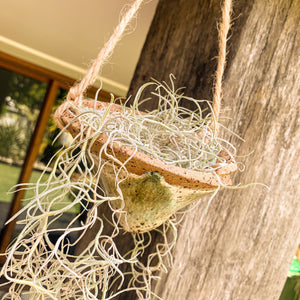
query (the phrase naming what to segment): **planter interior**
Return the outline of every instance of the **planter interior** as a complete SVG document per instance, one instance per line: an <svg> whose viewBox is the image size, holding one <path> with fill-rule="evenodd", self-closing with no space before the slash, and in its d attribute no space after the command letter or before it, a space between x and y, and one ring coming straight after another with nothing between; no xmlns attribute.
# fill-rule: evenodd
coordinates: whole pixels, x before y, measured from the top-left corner
<svg viewBox="0 0 300 300"><path fill-rule="evenodd" d="M141 152L137 152L131 147L113 141L107 148L108 154L113 154L122 164L134 154L134 155L125 165L128 175L124 172L119 174L119 178L127 176L120 184L125 204L124 213L120 213L120 223L125 230L131 232L143 232L148 231L157 227L163 223L173 214L180 209L197 200L202 196L213 192L221 186L228 186L232 184L230 174L237 170L237 165L232 160L229 154L224 151L219 152L219 157L226 160L226 165L221 167L215 171L207 170L195 171L168 164ZM68 125L67 130L73 137L77 136L81 129L80 118L74 119L77 115L76 110L73 103L66 102L59 107L55 114L55 120L57 124L61 129ZM117 196L116 183L116 175L113 166L110 162L106 162L101 174L100 183L104 188L107 194L113 196ZM121 106L93 100L83 100L82 104L84 107L99 110L105 110L111 105L110 111L121 111ZM99 162L99 152L103 144L107 142L108 138L106 134L99 134L91 149L95 163ZM121 203L112 201L112 207L120 209ZM107 159L103 153L102 159Z"/></svg>

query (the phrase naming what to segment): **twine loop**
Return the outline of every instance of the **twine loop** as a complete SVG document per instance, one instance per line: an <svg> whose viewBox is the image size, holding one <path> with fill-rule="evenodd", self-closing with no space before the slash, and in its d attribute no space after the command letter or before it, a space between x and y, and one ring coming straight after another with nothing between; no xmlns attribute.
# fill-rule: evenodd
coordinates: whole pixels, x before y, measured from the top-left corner
<svg viewBox="0 0 300 300"><path fill-rule="evenodd" d="M67 100L73 101L77 104L81 103L83 95L89 86L93 85L103 64L108 60L118 42L121 38L126 28L130 22L135 16L143 1L144 0L136 0L131 6L129 10L125 13L109 40L107 41L88 71L81 81L73 86L68 93ZM230 19L232 0L224 0L222 11L222 19L219 28L219 48L217 69L215 74L215 78L212 107L213 107L214 122L211 127L217 132L218 128L217 123L218 125L222 96L222 80L226 64L226 50L227 38L230 27Z"/></svg>

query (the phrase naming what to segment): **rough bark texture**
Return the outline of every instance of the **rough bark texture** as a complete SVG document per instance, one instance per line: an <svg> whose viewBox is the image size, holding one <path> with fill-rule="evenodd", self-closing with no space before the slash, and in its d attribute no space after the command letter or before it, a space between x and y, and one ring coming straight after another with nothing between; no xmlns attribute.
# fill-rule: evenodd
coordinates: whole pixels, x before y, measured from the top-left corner
<svg viewBox="0 0 300 300"><path fill-rule="evenodd" d="M246 170L234 177L235 183L261 182L270 186L270 191L259 185L239 190L224 190L214 199L201 223L200 218L207 203L202 200L197 209L189 213L179 230L178 242L174 254L174 265L167 274L162 274L162 278L156 286L155 291L165 300L191 300L224 299L243 300L278 299L286 278L286 274L299 241L300 213L298 207L300 158L299 85L300 80L299 69L300 39L299 35L300 7L300 0L243 0L234 2L234 25L231 34L227 68L225 73L223 111L231 120L228 127L244 138L246 142L231 137L232 143L236 146L239 155L249 155L239 159L246 164ZM186 94L201 99L211 99L218 43L217 38L216 22L220 17L220 0L161 0L159 4L136 70L131 86L129 94L134 93L140 85L152 78L167 81L171 72L177 77L176 86L186 86ZM136 299L135 293L128 295L122 295L118 299ZM125 245L129 242L124 238L121 242ZM93 237L91 234L84 242Z"/></svg>
<svg viewBox="0 0 300 300"><path fill-rule="evenodd" d="M286 278L286 274L299 241L300 213L298 207L300 158L299 85L300 80L299 71L300 38L299 34L300 0L279 0L275 1L254 0L234 2L234 21L224 82L224 97L223 110L230 109L227 113L232 119L228 126L246 140L244 143L234 138L230 139L236 145L239 155L246 155L254 151L250 156L240 158L246 165L246 171L234 177L236 183L262 182L270 186L270 192L259 185L240 190L224 190L213 201L200 225L199 221L206 203L201 203L196 211L188 213L180 230L177 247L174 253L174 265L168 274L163 276L156 287L156 292L165 300L178 299L182 300L191 299L254 299L278 299ZM187 86L186 94L199 98L210 98L212 87L212 78L217 61L213 59L217 52L216 18L220 16L220 1L178 0L159 1L158 8L131 85L130 93L134 93L140 85L151 77L161 80L167 80L170 71L177 77L176 86Z"/></svg>
<svg viewBox="0 0 300 300"><path fill-rule="evenodd" d="M215 71L217 66L218 40L217 23L221 16L221 1L217 0L204 1L194 0L185 1L181 0L168 0L158 2L157 10L150 29L138 64L135 71L128 94L133 96L141 84L150 80L153 78L159 81L169 81L169 74L174 74L176 78L176 83L178 87L184 87L185 95L193 95L199 99L212 99L212 89ZM252 6L252 1L240 0L235 6L235 11L239 18L234 20L235 26L239 32L245 21ZM230 42L234 44L239 37L239 33L231 37ZM146 109L152 109L157 107L154 102L151 107L148 102Z"/></svg>

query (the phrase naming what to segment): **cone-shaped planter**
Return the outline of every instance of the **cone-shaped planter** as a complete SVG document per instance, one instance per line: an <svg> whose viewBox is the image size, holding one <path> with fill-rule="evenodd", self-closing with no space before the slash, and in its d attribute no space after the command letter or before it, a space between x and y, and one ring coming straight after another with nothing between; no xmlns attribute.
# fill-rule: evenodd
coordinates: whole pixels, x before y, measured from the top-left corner
<svg viewBox="0 0 300 300"><path fill-rule="evenodd" d="M118 174L118 179L122 181L119 185L121 190L125 204L122 210L120 223L126 231L138 233L148 231L157 227L163 223L174 213L189 204L197 200L202 196L215 191L218 187L231 185L230 174L237 170L236 164L225 150L220 151L219 156L223 162L223 166L218 169L218 161L213 169L206 169L199 171L185 169L154 158L129 146L123 145L118 142L112 142L107 147L105 152L102 151L102 157L101 161L108 160L112 156L125 165L127 172L123 171ZM67 126L66 129L75 138L82 129L78 116L78 112L73 102L66 102L57 109L55 116L55 121L61 129ZM115 196L119 193L116 189L116 175L114 166L110 163L106 163L101 173L100 182L108 196ZM106 111L109 107L109 112L122 112L123 107L116 104L112 104L89 100L85 100L80 104L84 107L96 111ZM93 158L96 163L99 162L99 154L103 145L107 143L109 137L105 134L101 132L90 146L93 154ZM120 201L115 201L111 203L115 209L119 209L121 205Z"/></svg>

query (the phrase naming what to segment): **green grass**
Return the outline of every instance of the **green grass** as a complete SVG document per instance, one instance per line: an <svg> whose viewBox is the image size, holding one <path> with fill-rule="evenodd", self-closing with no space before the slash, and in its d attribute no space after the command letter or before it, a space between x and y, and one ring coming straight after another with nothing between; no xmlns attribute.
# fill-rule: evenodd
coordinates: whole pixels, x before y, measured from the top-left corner
<svg viewBox="0 0 300 300"><path fill-rule="evenodd" d="M12 200L13 194L9 193L10 194L6 193L17 183L21 170L22 169L20 167L14 166L8 164L2 163L0 163L0 183L1 181L0 188L0 201L6 202L10 202ZM33 171L30 180L32 183L37 181L41 174L41 172L37 171ZM32 191L28 191L26 194L26 197L30 197L34 195Z"/></svg>
<svg viewBox="0 0 300 300"><path fill-rule="evenodd" d="M3 163L0 163L0 182L1 180L0 189L0 201L5 202L9 202L11 201L12 195L7 195L7 191L17 182L20 171L20 168L11 166Z"/></svg>
<svg viewBox="0 0 300 300"><path fill-rule="evenodd" d="M3 163L0 163L0 201L5 202L11 202L13 197L13 194L7 192L15 185L16 185L22 168ZM38 171L33 171L30 180L31 183L35 183L38 180L42 173ZM34 194L33 190L28 190L25 195L25 199L33 196ZM79 207L74 207L69 211L72 212L76 213L79 211ZM46 173L43 177L42 182L43 182L49 177Z"/></svg>

